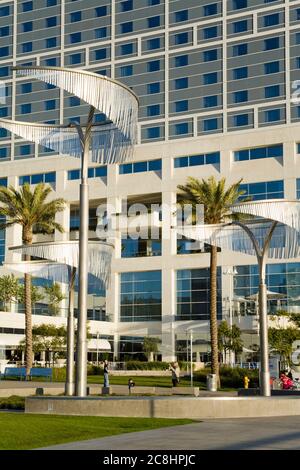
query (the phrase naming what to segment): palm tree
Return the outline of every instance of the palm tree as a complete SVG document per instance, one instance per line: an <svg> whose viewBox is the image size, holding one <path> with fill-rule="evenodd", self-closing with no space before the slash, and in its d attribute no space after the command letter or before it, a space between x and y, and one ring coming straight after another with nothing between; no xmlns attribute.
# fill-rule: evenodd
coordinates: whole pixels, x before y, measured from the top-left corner
<svg viewBox="0 0 300 470"><path fill-rule="evenodd" d="M189 177L186 185L178 185L179 192L178 203L182 206L189 204L195 209L198 204L204 205L204 223L209 224L217 224L229 221L238 217L231 213L230 207L237 202L245 192L239 189L242 180L240 180L226 189L226 179L222 178L218 181L212 176L206 180ZM219 384L218 337L217 308L217 246L210 246L210 325L211 347L211 367L212 373L216 375Z"/></svg>
<svg viewBox="0 0 300 470"><path fill-rule="evenodd" d="M36 232L52 233L55 229L62 233L64 231L63 227L59 224L55 222L55 214L64 210L65 201L61 198L48 201L46 200L52 191L51 187L43 183L39 183L33 189L27 183L18 190L11 186L8 188L4 187L0 187L0 216L5 217L5 222L0 225L0 229L4 229L14 225L21 225L22 229L22 242L26 245L32 244L34 230ZM26 374L28 377L33 363L32 341L32 311L31 288L31 276L26 273L24 277L25 301L25 329L26 347L25 352ZM25 260L30 260L30 256L25 256Z"/></svg>

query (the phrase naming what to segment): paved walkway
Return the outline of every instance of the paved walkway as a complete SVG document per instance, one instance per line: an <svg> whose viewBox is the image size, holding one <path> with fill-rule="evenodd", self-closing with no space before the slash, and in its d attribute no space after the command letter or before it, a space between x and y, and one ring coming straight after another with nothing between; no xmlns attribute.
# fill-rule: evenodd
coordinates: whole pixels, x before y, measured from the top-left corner
<svg viewBox="0 0 300 470"><path fill-rule="evenodd" d="M219 420L207 420L198 423L135 433L132 433L109 437L65 444L50 447L46 449L69 450L162 450L166 449L189 450L300 450L300 417L281 417L276 418L229 419Z"/></svg>

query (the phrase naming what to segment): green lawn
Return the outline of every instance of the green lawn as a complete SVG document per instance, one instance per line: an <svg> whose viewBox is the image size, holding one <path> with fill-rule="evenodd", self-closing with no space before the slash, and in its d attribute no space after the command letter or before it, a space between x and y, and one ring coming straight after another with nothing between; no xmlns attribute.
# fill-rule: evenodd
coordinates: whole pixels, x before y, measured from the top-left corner
<svg viewBox="0 0 300 470"><path fill-rule="evenodd" d="M10 413L0 412L0 450L22 450L43 447L63 443L98 438L125 433L148 430L164 427L193 423L193 420L183 419L134 418L87 417L65 416L32 415L28 415L21 413Z"/></svg>
<svg viewBox="0 0 300 470"><path fill-rule="evenodd" d="M110 376L109 379L110 385L128 385L128 380L130 377L134 381L136 386L148 386L167 387L171 388L172 384L171 377L157 376L159 377L149 376L134 376L134 370L132 376L128 377L124 376ZM88 383L95 384L103 384L103 376L96 375L94 376L88 376ZM190 378L181 378L179 386L190 386ZM206 385L198 381L194 381L194 386L200 387L202 389L206 389Z"/></svg>

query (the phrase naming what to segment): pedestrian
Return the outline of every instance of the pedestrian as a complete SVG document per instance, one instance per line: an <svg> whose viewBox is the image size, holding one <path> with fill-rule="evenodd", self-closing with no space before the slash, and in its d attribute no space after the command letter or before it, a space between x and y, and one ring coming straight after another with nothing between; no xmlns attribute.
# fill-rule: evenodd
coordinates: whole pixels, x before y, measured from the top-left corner
<svg viewBox="0 0 300 470"><path fill-rule="evenodd" d="M104 387L107 388L109 387L109 375L108 362L106 359L104 362Z"/></svg>
<svg viewBox="0 0 300 470"><path fill-rule="evenodd" d="M135 384L131 378L129 378L128 383L129 394L131 394L131 390L135 385Z"/></svg>
<svg viewBox="0 0 300 470"><path fill-rule="evenodd" d="M179 384L180 374L180 370L179 366L177 362L173 362L169 364L169 369L172 373L172 383L173 387L175 387Z"/></svg>

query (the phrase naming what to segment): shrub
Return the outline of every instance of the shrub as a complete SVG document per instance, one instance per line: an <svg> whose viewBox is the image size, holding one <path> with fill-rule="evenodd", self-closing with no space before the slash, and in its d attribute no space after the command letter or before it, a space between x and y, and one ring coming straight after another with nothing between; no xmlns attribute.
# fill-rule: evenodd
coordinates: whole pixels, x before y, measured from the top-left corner
<svg viewBox="0 0 300 470"><path fill-rule="evenodd" d="M126 369L129 370L159 370L163 371L167 369L168 369L170 363L157 361L150 362L132 361L128 361L126 364Z"/></svg>
<svg viewBox="0 0 300 470"><path fill-rule="evenodd" d="M16 396L12 396L10 397L0 398L0 409L7 409L20 410L24 410L25 408L25 399L24 397Z"/></svg>
<svg viewBox="0 0 300 470"><path fill-rule="evenodd" d="M57 367L52 369L52 380L55 381L65 381L66 379L66 367L59 368Z"/></svg>
<svg viewBox="0 0 300 470"><path fill-rule="evenodd" d="M252 370L240 368L239 367L233 368L226 366L220 366L220 379L222 387L239 388L243 387L243 378L247 375L250 380L250 387L254 387L258 386L258 370ZM206 383L206 379L207 375L211 373L211 369L203 369L194 373L195 380L197 380L202 383Z"/></svg>

